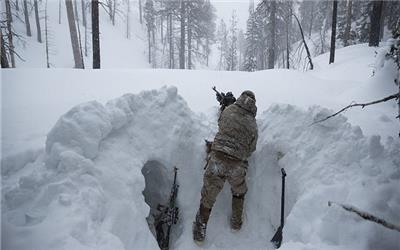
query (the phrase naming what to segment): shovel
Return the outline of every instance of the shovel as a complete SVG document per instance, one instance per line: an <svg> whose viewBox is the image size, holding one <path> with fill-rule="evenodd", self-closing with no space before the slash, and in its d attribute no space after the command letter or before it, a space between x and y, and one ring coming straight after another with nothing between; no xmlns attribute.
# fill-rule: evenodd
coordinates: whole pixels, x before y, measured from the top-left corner
<svg viewBox="0 0 400 250"><path fill-rule="evenodd" d="M285 185L285 181L286 173L284 169L285 168L281 168L282 178L282 187L281 206L281 216L280 225L278 229L275 234L271 240L275 248L279 248L281 246L282 240L283 239L282 232L284 225L284 201Z"/></svg>

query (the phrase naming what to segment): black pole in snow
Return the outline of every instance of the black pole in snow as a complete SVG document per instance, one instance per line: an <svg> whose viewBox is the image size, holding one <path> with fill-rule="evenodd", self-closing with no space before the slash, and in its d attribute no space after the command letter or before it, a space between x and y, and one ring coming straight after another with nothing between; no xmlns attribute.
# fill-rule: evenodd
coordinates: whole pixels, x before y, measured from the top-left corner
<svg viewBox="0 0 400 250"><path fill-rule="evenodd" d="M281 216L280 225L277 231L271 240L271 241L275 247L275 248L279 248L281 245L283 237L282 232L284 225L284 201L285 185L285 181L286 173L284 169L285 168L281 168L282 178L282 186L281 205Z"/></svg>

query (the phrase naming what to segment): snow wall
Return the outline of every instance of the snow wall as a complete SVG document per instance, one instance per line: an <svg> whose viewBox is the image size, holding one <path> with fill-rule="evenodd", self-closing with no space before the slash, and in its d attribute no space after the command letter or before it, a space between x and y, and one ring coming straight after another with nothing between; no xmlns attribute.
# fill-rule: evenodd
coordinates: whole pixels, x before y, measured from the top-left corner
<svg viewBox="0 0 400 250"><path fill-rule="evenodd" d="M97 102L84 103L75 107L60 118L48 135L44 151L32 152L2 160L2 249L9 250L36 249L158 249L157 243L150 231L146 221L149 208L142 193L145 189L145 178L142 172L143 167L150 162L165 166L166 173L173 174L173 165L178 167L178 181L180 185L178 201L180 209L179 234L172 234L172 249L198 249L192 241L191 227L199 202L205 156L204 139L212 139L216 131L217 109L211 118L192 112L173 86L157 90L145 91L137 95L127 94L104 105ZM248 183L249 189L245 203L244 227L236 234L229 230L230 199L231 195L227 184L219 196L208 225L207 240L202 248L217 249L260 249L271 248L269 243L279 223L281 179L279 167L284 167L287 173L286 220L282 249L396 249L400 244L398 233L361 219L338 208L327 206L328 200L351 204L398 224L400 220L400 180L400 143L398 139L389 137L383 142L379 136L365 137L360 128L351 126L343 115L310 127L313 121L330 113L327 109L315 107L305 110L289 105L276 104L257 116L260 135L256 151L249 162ZM284 157L277 162L277 152L284 152Z"/></svg>

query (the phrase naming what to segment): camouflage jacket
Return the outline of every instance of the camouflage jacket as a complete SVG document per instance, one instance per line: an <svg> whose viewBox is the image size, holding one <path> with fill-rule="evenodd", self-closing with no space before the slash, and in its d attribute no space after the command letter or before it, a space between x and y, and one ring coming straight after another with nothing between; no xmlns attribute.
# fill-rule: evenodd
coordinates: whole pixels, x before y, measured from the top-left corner
<svg viewBox="0 0 400 250"><path fill-rule="evenodd" d="M246 95L242 94L235 103L229 106L222 112L218 121L219 130L215 137L211 150L221 152L240 160L246 161L255 150L258 137L258 130L256 120L255 118L257 110L255 103L255 101Z"/></svg>

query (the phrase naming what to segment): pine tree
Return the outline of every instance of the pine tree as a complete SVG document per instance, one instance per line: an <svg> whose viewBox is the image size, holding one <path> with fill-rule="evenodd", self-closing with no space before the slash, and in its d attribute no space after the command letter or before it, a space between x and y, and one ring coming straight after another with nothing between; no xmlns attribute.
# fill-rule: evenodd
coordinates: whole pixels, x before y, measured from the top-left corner
<svg viewBox="0 0 400 250"><path fill-rule="evenodd" d="M368 2L360 1L355 1L354 0L353 5L355 12L354 14L356 19L355 24L356 38L358 42L363 43L367 42L369 39L369 34L371 23L370 17L370 13L372 9L372 2L366 1Z"/></svg>
<svg viewBox="0 0 400 250"><path fill-rule="evenodd" d="M237 18L235 10L234 12L233 10L230 22L230 26L227 39L228 46L227 51L225 58L226 62L226 70L230 71L234 71L237 70L237 63L238 65L237 59L238 61L237 54Z"/></svg>
<svg viewBox="0 0 400 250"><path fill-rule="evenodd" d="M249 71L251 72L256 70L257 68L257 63L256 58L258 41L256 36L257 28L255 17L255 12L251 12L249 18L247 21L247 29L245 34L246 44L246 48L244 58L244 64L243 68L245 71Z"/></svg>
<svg viewBox="0 0 400 250"><path fill-rule="evenodd" d="M314 20L316 13L316 6L317 2L313 0L306 0L301 2L300 3L299 9L300 15L300 21L301 25L308 36L310 38L313 30L313 26Z"/></svg>
<svg viewBox="0 0 400 250"><path fill-rule="evenodd" d="M214 36L215 30L215 10L209 1L201 0L194 0L186 2L187 22L187 34L188 60L188 67L189 69L193 68L193 62L203 60L207 61L208 54L210 53L210 46L213 42L215 38Z"/></svg>
<svg viewBox="0 0 400 250"><path fill-rule="evenodd" d="M219 70L227 68L226 67L226 52L228 44L228 34L226 25L223 19L221 19L220 22L217 33L217 47L219 51Z"/></svg>
<svg viewBox="0 0 400 250"><path fill-rule="evenodd" d="M239 53L238 58L238 68L239 70L243 70L243 57L245 53L246 45L246 41L244 33L242 29L240 29L238 33L238 49Z"/></svg>
<svg viewBox="0 0 400 250"><path fill-rule="evenodd" d="M396 30L397 25L400 21L400 14L399 16L400 10L400 2L398 1L385 1L384 8L385 6L385 16L387 16L385 23L388 29L393 32L394 31Z"/></svg>
<svg viewBox="0 0 400 250"><path fill-rule="evenodd" d="M277 2L274 0L272 0L270 3L269 23L269 36L268 36L270 39L268 43L268 67L266 68L270 69L274 68L275 60L275 51L277 47L276 46L276 27L277 7Z"/></svg>

